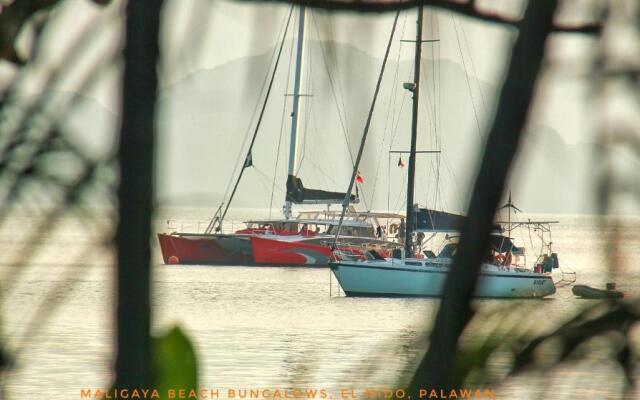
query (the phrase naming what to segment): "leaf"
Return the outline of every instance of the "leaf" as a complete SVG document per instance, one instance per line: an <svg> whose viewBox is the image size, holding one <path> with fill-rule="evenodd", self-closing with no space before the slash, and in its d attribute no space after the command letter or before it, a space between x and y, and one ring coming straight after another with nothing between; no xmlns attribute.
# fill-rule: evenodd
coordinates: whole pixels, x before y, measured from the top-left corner
<svg viewBox="0 0 640 400"><path fill-rule="evenodd" d="M4 60L18 65L22 65L27 61L17 53L15 47L15 41L26 23L33 18L35 14L48 11L58 4L61 0L18 0L8 5L0 6L0 60ZM112 0L90 0L94 3L103 6L109 4Z"/></svg>
<svg viewBox="0 0 640 400"><path fill-rule="evenodd" d="M187 396L191 390L197 391L198 387L197 378L197 358L193 345L189 339L177 325L164 335L153 338L153 371L154 381L153 388L158 390L161 399L168 399L170 390L178 391L184 389Z"/></svg>

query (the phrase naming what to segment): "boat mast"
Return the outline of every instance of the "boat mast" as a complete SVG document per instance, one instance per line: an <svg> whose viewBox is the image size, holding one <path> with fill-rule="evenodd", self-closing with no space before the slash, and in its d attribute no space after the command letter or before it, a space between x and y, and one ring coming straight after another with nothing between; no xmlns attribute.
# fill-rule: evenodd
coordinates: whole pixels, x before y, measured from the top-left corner
<svg viewBox="0 0 640 400"><path fill-rule="evenodd" d="M422 43L423 8L421 5L418 9L415 46L414 67L414 79L412 91L413 95L412 125L411 136L411 143L409 160L407 188L406 224L405 231L405 253L408 258L413 254L412 238L412 234L415 229L414 199L415 177L416 152L418 124L419 96L419 89Z"/></svg>
<svg viewBox="0 0 640 400"><path fill-rule="evenodd" d="M299 102L301 95L301 88L303 76L302 64L303 58L305 39L305 29L306 9L303 5L299 11L299 21L297 39L296 69L295 70L293 100L291 115L292 119L290 141L290 148L288 168L288 176L292 175L295 176L295 170L297 147L297 138L299 123L299 110L300 106ZM291 209L292 205L291 201L286 200L283 209L283 214L286 219L290 219L292 215Z"/></svg>
<svg viewBox="0 0 640 400"><path fill-rule="evenodd" d="M508 237L511 237L511 207L512 203L511 198L511 189L509 192L508 205L509 203L508 212Z"/></svg>

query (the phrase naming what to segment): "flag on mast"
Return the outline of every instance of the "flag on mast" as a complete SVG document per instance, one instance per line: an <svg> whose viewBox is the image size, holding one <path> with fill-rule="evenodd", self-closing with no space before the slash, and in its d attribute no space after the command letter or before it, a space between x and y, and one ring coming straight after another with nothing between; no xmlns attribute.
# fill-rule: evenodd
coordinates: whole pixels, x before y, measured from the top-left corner
<svg viewBox="0 0 640 400"><path fill-rule="evenodd" d="M250 151L247 156L243 165L243 169L246 168L253 166L252 155L252 154Z"/></svg>
<svg viewBox="0 0 640 400"><path fill-rule="evenodd" d="M398 162L398 164L397 165L402 168L402 167L406 166L405 165L400 155Z"/></svg>
<svg viewBox="0 0 640 400"><path fill-rule="evenodd" d="M358 171L356 177L356 182L360 183L364 183L364 179L360 172L361 171Z"/></svg>

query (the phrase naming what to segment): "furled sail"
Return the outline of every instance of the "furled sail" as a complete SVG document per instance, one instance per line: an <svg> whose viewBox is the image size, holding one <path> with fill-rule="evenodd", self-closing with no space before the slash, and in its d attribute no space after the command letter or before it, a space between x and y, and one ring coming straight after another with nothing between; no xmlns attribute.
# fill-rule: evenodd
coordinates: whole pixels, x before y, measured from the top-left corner
<svg viewBox="0 0 640 400"><path fill-rule="evenodd" d="M342 203L346 194L342 192L335 192L313 189L309 189L304 187L301 179L290 174L287 179L287 185L286 200L298 204L335 204ZM350 195L350 203L358 203L359 201L358 197L354 195Z"/></svg>
<svg viewBox="0 0 640 400"><path fill-rule="evenodd" d="M433 210L426 208L417 208L415 212L416 228L417 231L430 232L459 232L466 217L462 215L450 213L442 211ZM494 227L494 232L501 232L502 229L497 223Z"/></svg>

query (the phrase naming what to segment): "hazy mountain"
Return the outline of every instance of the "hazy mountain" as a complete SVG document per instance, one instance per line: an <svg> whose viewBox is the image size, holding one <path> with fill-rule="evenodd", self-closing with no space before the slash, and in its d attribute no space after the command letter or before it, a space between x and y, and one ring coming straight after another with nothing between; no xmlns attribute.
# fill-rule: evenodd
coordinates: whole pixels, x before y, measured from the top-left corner
<svg viewBox="0 0 640 400"><path fill-rule="evenodd" d="M589 143L567 144L557 132L547 126L541 126L530 130L525 137L521 154L510 179L510 186L517 195L514 201L522 208L529 212L550 213L593 213L595 209L595 182L594 157L597 145Z"/></svg>
<svg viewBox="0 0 640 400"><path fill-rule="evenodd" d="M230 180L236 177L254 127L272 54L238 59L212 69L200 71L160 90L157 191L159 201L164 205L216 206L229 189ZM305 69L305 96L299 140L297 172L306 186L341 191L346 188L351 171L351 153L355 155L370 105L381 61L349 45L311 41L307 47L312 60ZM452 60L428 60L424 62L421 100L419 150L441 149L439 168L436 155L419 155L415 199L422 204L460 211L464 210L484 140L481 136L491 115L496 88L486 83L479 83ZM592 165L593 144L566 144L558 133L547 127L536 127L526 135L523 150L509 182L515 201L528 212L583 213L593 212ZM366 181L362 187L368 209L403 209L406 168L397 167L399 155L390 156L388 150L408 150L411 115L411 94L401 87L412 75L412 62L396 62L392 51L376 106L369 139L360 170ZM254 167L246 170L234 203L238 207L279 207L283 201L289 149L290 119L290 84L293 74L287 49L283 56L253 153ZM99 135L85 135L89 146L102 147L109 145L103 128L115 128L118 119L88 98L73 116L71 124L76 132L101 131Z"/></svg>
<svg viewBox="0 0 640 400"><path fill-rule="evenodd" d="M171 199L180 193L225 192L228 181L247 145L244 141L263 85L271 53L236 60L213 69L196 73L162 90L160 103L162 136L160 194ZM299 175L307 186L337 190L346 189L352 166L348 147L355 156L370 105L381 61L349 45L311 41L308 46L312 61L306 65L306 92L314 97L305 97L298 151ZM469 84L460 66L448 60L426 60L421 97L421 135L418 146L422 149L433 149L441 142L442 158L441 191L444 199L453 198L454 207L460 208L481 143L477 123L484 124L482 115L486 115L476 81L472 77ZM393 149L408 150L411 115L411 94L401 87L412 75L412 61L397 62L390 58L376 107L369 140L360 169L365 178L364 192L369 208L387 208L387 192L391 193L391 208L399 205L406 169L397 168L397 156L390 163L388 151L393 136ZM238 204L252 206L269 206L275 170L274 205L282 203L289 148L290 108L286 76L292 81L293 71L287 71L289 54L285 54L253 153L254 168L247 171L238 192ZM434 197L435 173L429 166L437 157L425 155L419 158L418 199ZM495 89L482 83L484 102L489 103ZM468 84L472 87L479 122L474 114Z"/></svg>

